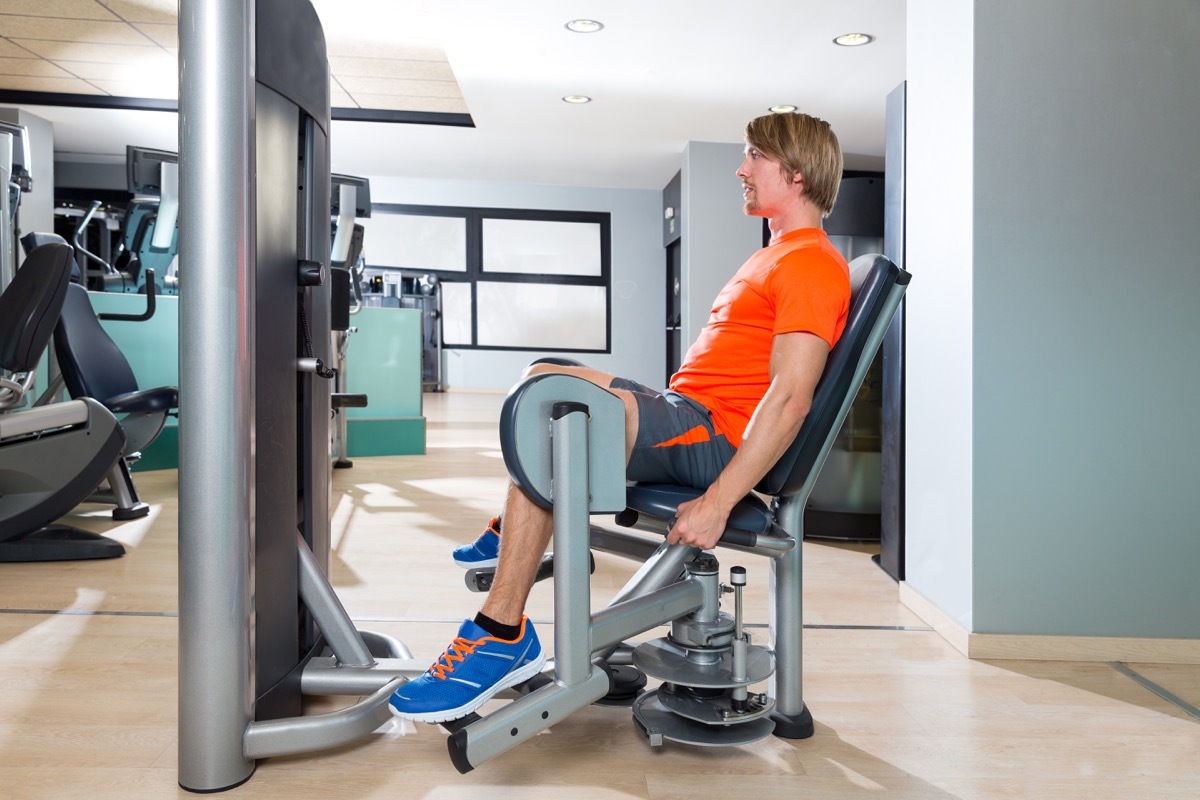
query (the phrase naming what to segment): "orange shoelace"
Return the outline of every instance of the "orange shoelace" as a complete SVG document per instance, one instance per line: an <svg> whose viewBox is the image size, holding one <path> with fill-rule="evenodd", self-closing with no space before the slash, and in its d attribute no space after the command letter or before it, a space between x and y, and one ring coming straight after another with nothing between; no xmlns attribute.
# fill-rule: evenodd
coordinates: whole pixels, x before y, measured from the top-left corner
<svg viewBox="0 0 1200 800"><path fill-rule="evenodd" d="M458 636L454 641L429 669L429 673L438 679L445 680L447 675L454 672L455 662L462 663L468 655L472 654L476 648L482 644L484 640L471 641Z"/></svg>

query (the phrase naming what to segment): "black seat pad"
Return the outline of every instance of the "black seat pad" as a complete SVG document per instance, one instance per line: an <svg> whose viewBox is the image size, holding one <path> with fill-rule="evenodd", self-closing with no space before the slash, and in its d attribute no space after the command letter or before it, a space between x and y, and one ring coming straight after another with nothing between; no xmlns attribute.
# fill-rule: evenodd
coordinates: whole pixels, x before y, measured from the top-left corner
<svg viewBox="0 0 1200 800"><path fill-rule="evenodd" d="M703 490L670 484L631 484L626 491L626 500L628 508L641 514L669 520L675 516L677 507L682 503L697 498L703 494ZM767 534L771 532L772 518L768 507L757 495L748 495L735 505L726 527L758 534Z"/></svg>
<svg viewBox="0 0 1200 800"><path fill-rule="evenodd" d="M160 387L158 388L122 393L102 400L103 405L114 413L126 413L167 411L178 407L178 387Z"/></svg>

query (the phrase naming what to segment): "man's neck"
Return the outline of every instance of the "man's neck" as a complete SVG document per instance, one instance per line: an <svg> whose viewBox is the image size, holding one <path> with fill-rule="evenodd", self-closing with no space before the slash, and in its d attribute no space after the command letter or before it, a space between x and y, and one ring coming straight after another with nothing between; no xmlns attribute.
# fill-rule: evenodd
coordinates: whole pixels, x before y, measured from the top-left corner
<svg viewBox="0 0 1200 800"><path fill-rule="evenodd" d="M787 233L804 228L822 228L822 216L819 210L809 204L805 204L782 215L768 219L768 227L771 233L771 237L774 241Z"/></svg>

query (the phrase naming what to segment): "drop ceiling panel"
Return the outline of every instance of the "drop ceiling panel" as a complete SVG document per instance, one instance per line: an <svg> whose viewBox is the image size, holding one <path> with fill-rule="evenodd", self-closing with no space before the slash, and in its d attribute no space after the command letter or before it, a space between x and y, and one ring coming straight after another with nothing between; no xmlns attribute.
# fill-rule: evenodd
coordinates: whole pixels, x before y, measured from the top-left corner
<svg viewBox="0 0 1200 800"><path fill-rule="evenodd" d="M113 20L118 17L95 0L4 0L3 14L77 19Z"/></svg>
<svg viewBox="0 0 1200 800"><path fill-rule="evenodd" d="M403 111L412 111L459 114L470 113L462 97L441 97L394 95L381 95L366 93L352 96L359 107L373 109Z"/></svg>
<svg viewBox="0 0 1200 800"><path fill-rule="evenodd" d="M96 94L95 88L85 81L74 78L65 78L18 76L0 76L0 80L3 84L4 88L16 91L83 94Z"/></svg>
<svg viewBox="0 0 1200 800"><path fill-rule="evenodd" d="M132 83L147 78L146 73L152 70L173 69L175 64L168 58L164 59L155 55L142 64L99 62L61 61L56 63L63 69L70 72L71 76L91 81L115 81Z"/></svg>
<svg viewBox="0 0 1200 800"><path fill-rule="evenodd" d="M38 77L53 77L66 78L77 76L50 62L35 58L11 58L0 56L0 76L27 77L33 76Z"/></svg>
<svg viewBox="0 0 1200 800"><path fill-rule="evenodd" d="M427 42L414 42L404 41L398 38L390 41L382 41L354 36L340 37L327 31L327 56L353 58L366 56L372 59L390 59L441 62L447 62L446 54L441 47Z"/></svg>
<svg viewBox="0 0 1200 800"><path fill-rule="evenodd" d="M178 0L105 0L105 5L122 19L131 22L139 22L175 24L177 19L177 12Z"/></svg>
<svg viewBox="0 0 1200 800"><path fill-rule="evenodd" d="M403 59L348 57L334 56L329 58L331 71L340 78L365 77L454 82L455 78L449 64L443 60L439 61Z"/></svg>
<svg viewBox="0 0 1200 800"><path fill-rule="evenodd" d="M88 79L88 83L96 87L106 94L117 97L134 97L165 100L175 100L177 93L177 81L173 78L169 81L148 81L143 79L121 80Z"/></svg>
<svg viewBox="0 0 1200 800"><path fill-rule="evenodd" d="M0 57L5 58L19 58L32 59L36 60L37 56L24 48L6 39L0 38Z"/></svg>
<svg viewBox="0 0 1200 800"><path fill-rule="evenodd" d="M56 0L4 0L0 17L0 90L51 92L137 98L172 99L176 98L178 37L176 0ZM331 68L331 101L334 106L395 111L469 113L443 48L427 41L407 42L402 35L363 37L361 26L342 34L337 27L326 35Z"/></svg>
<svg viewBox="0 0 1200 800"><path fill-rule="evenodd" d="M156 60L174 69L174 58L157 46L143 40L142 44L136 46L71 42L55 42L36 40L17 40L17 43L31 52L48 60L60 63L71 61L123 64L138 66L145 65L148 60ZM5 85L0 88L11 88Z"/></svg>
<svg viewBox="0 0 1200 800"><path fill-rule="evenodd" d="M362 76L339 76L338 81L344 90L356 97L362 94L427 97L458 97L458 89L454 81L424 81Z"/></svg>
<svg viewBox="0 0 1200 800"><path fill-rule="evenodd" d="M178 51L178 26L174 23L136 23L132 26L154 43L166 48Z"/></svg>
<svg viewBox="0 0 1200 800"><path fill-rule="evenodd" d="M0 15L0 36L14 40L24 39L75 42L87 42L124 45L148 44L146 37L125 22L88 19L66 19L43 17Z"/></svg>

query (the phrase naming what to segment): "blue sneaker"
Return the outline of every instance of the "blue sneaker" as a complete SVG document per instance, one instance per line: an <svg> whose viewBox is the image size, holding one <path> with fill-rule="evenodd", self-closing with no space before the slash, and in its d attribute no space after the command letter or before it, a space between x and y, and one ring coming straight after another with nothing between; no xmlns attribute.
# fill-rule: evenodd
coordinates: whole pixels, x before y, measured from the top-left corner
<svg viewBox="0 0 1200 800"><path fill-rule="evenodd" d="M522 683L539 673L546 659L531 622L524 616L521 623L521 635L514 641L504 641L490 635L471 620L464 621L455 640L430 668L418 678L399 687L390 698L389 705L394 716L409 720L436 723L458 719L473 712L500 690Z"/></svg>
<svg viewBox="0 0 1200 800"><path fill-rule="evenodd" d="M455 564L465 569L488 567L495 567L498 563L498 554L500 542L499 525L499 518L493 518L490 522L488 527L472 544L460 546L453 551L453 555Z"/></svg>

